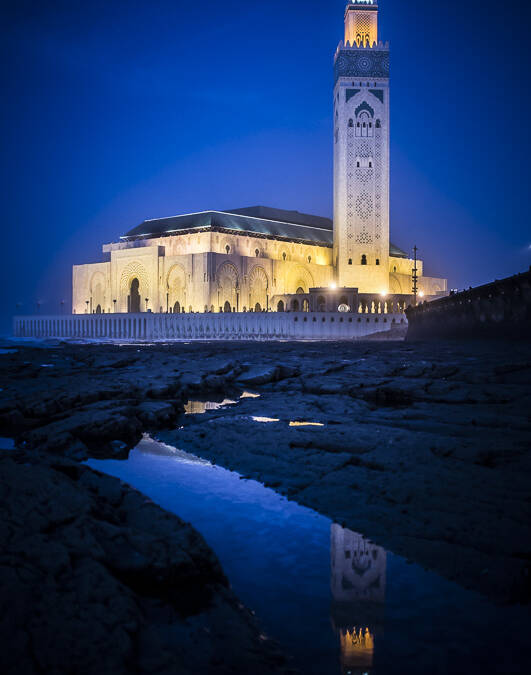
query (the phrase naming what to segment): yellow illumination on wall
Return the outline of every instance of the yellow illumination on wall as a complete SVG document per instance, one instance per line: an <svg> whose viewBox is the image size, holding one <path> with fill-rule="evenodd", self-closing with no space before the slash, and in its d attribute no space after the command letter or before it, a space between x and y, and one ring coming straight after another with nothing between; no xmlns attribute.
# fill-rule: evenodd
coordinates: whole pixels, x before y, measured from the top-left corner
<svg viewBox="0 0 531 675"><path fill-rule="evenodd" d="M347 8L345 16L345 44L349 44L352 46L372 47L374 43L378 43L378 18L377 7L370 9L366 6L350 4Z"/></svg>

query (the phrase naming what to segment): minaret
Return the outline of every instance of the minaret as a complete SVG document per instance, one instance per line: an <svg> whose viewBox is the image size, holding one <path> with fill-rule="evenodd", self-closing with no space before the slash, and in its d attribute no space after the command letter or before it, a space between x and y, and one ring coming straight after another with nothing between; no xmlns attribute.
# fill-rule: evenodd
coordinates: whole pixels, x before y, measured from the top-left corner
<svg viewBox="0 0 531 675"><path fill-rule="evenodd" d="M355 0L347 5L345 12L345 41L339 44L335 57L334 114L334 264L339 285L346 287L357 287L360 293L387 293L389 289L389 45L378 41L378 0Z"/></svg>

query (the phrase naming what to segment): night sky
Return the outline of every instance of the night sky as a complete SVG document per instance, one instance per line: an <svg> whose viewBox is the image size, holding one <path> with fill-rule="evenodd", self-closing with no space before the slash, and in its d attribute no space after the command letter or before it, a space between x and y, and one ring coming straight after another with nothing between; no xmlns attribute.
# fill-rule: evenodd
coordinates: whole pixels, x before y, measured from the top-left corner
<svg viewBox="0 0 531 675"><path fill-rule="evenodd" d="M332 216L332 116L333 54L343 34L344 0L185 1L27 2L19 0L3 10L1 50L2 218L1 314L5 319L15 311L32 312L40 300L43 312L59 312L61 299L70 302L71 264L98 261L102 243L112 241L144 219L208 209L225 209L260 204ZM380 38L391 42L391 239L407 252L417 243L428 274L448 276L450 287L463 288L525 270L531 263L531 229L529 225L530 150L529 40L524 1L467 0L463 2L380 0Z"/></svg>

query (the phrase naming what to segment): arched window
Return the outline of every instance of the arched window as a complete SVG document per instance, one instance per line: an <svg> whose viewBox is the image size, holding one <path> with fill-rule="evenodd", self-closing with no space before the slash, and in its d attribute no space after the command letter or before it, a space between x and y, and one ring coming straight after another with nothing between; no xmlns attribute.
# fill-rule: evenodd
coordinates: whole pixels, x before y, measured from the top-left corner
<svg viewBox="0 0 531 675"><path fill-rule="evenodd" d="M361 265L367 265L367 257L364 253L361 257Z"/></svg>
<svg viewBox="0 0 531 675"><path fill-rule="evenodd" d="M134 313L140 312L140 303L139 282L138 278L134 278L131 282L130 289L130 294L128 300L128 308L129 312Z"/></svg>
<svg viewBox="0 0 531 675"><path fill-rule="evenodd" d="M277 305L277 311L280 312L284 312L284 302L281 300L280 300Z"/></svg>
<svg viewBox="0 0 531 675"><path fill-rule="evenodd" d="M376 265L378 266L380 265L380 261L377 257L376 261Z"/></svg>
<svg viewBox="0 0 531 675"><path fill-rule="evenodd" d="M397 268L398 267L394 266L393 271L395 274L397 272Z"/></svg>
<svg viewBox="0 0 531 675"><path fill-rule="evenodd" d="M349 258L348 262L348 266L349 265L351 266L353 263L352 258Z"/></svg>
<svg viewBox="0 0 531 675"><path fill-rule="evenodd" d="M283 260L286 261L287 257L287 256L286 252L283 252L282 255Z"/></svg>
<svg viewBox="0 0 531 675"><path fill-rule="evenodd" d="M371 167L372 169L372 161L369 161L368 165L370 169Z"/></svg>
<svg viewBox="0 0 531 675"><path fill-rule="evenodd" d="M228 245L226 245L225 249L226 251L227 256L230 252L230 246Z"/></svg>
<svg viewBox="0 0 531 675"><path fill-rule="evenodd" d="M255 249L255 257L259 257L259 249Z"/></svg>
<svg viewBox="0 0 531 675"><path fill-rule="evenodd" d="M376 121L376 125L375 125L377 129L380 129L381 127L381 123L379 119Z"/></svg>
<svg viewBox="0 0 531 675"><path fill-rule="evenodd" d="M223 312L226 313L231 313L231 306L229 301L227 301L224 303Z"/></svg>
<svg viewBox="0 0 531 675"><path fill-rule="evenodd" d="M312 257L310 256L308 256L308 263L311 263L312 259Z"/></svg>
<svg viewBox="0 0 531 675"><path fill-rule="evenodd" d="M260 312L262 311L260 303L256 303L254 310L256 312Z"/></svg>
<svg viewBox="0 0 531 675"><path fill-rule="evenodd" d="M351 119L349 119L348 123L348 127L351 128L354 126L353 120Z"/></svg>

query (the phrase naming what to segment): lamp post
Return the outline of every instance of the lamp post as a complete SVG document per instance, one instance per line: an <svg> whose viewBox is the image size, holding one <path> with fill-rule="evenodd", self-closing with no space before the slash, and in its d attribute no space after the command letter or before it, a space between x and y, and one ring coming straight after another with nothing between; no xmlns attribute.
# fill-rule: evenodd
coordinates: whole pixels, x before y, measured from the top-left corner
<svg viewBox="0 0 531 675"><path fill-rule="evenodd" d="M413 289L412 289L414 297L414 306L417 306L418 281L417 256L418 248L415 244L414 249L414 267L412 271L412 275Z"/></svg>
<svg viewBox="0 0 531 675"><path fill-rule="evenodd" d="M116 306L117 300L115 299L113 299L114 309L114 313L116 313Z"/></svg>

